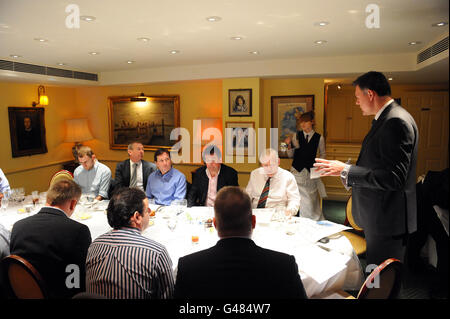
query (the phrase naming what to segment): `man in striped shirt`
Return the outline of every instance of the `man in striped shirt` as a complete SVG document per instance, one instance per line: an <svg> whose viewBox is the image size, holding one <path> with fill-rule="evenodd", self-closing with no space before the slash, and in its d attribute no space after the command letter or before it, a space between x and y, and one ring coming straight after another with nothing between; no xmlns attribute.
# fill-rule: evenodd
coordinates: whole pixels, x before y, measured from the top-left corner
<svg viewBox="0 0 450 319"><path fill-rule="evenodd" d="M142 190L135 188L124 188L116 193L112 198L107 209L107 220L113 230L98 237L90 246L86 261L86 284L87 292L96 294L113 299L167 299L173 297L174 285L172 262L165 247L158 243L145 237L140 233L149 225L149 216L148 199Z"/></svg>

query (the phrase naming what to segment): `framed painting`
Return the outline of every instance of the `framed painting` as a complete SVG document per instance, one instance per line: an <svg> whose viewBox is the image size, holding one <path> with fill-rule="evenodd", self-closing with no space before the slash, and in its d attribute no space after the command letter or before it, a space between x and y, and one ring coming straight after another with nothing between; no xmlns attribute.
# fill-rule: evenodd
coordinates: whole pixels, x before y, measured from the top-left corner
<svg viewBox="0 0 450 319"><path fill-rule="evenodd" d="M287 136L297 133L297 120L302 113L308 112L314 110L314 95L295 95L291 96L271 96L271 128L278 128L278 145L282 145ZM287 157L286 152L279 152L279 157Z"/></svg>
<svg viewBox="0 0 450 319"><path fill-rule="evenodd" d="M252 89L229 89L229 116L252 116Z"/></svg>
<svg viewBox="0 0 450 319"><path fill-rule="evenodd" d="M42 107L8 107L8 112L12 153L12 157L17 157L26 156L44 153L47 153L45 125L45 109Z"/></svg>
<svg viewBox="0 0 450 319"><path fill-rule="evenodd" d="M178 95L170 96L145 96L142 94L138 97L109 97L109 112L110 146L111 149L127 149L128 144L134 141L142 142L145 150L156 150L160 148L171 148L178 140L170 140L170 135L173 129L180 127L180 99Z"/></svg>
<svg viewBox="0 0 450 319"><path fill-rule="evenodd" d="M255 156L256 142L256 136L254 131L255 127L255 122L231 122L227 121L225 124L226 134L226 155L230 156L237 155L251 156ZM231 134L230 136L227 129L231 129ZM243 154L238 151L243 150Z"/></svg>

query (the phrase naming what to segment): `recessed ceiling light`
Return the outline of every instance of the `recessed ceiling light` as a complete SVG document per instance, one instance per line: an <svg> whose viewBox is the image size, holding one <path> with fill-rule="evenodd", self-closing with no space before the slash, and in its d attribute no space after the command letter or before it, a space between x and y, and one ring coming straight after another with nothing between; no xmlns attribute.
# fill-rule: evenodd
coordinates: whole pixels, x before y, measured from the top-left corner
<svg viewBox="0 0 450 319"><path fill-rule="evenodd" d="M251 51L248 53L255 55L257 55L261 53L258 51Z"/></svg>
<svg viewBox="0 0 450 319"><path fill-rule="evenodd" d="M177 50L171 50L170 53L173 54L177 54L181 51Z"/></svg>
<svg viewBox="0 0 450 319"><path fill-rule="evenodd" d="M134 61L130 60L126 62L129 64L132 64L136 62Z"/></svg>
<svg viewBox="0 0 450 319"><path fill-rule="evenodd" d="M358 10L348 10L348 13L353 14L359 13L358 12Z"/></svg>
<svg viewBox="0 0 450 319"><path fill-rule="evenodd" d="M211 17L207 17L206 20L210 22L217 22L222 20L221 17L217 16L209 16Z"/></svg>
<svg viewBox="0 0 450 319"><path fill-rule="evenodd" d="M413 41L411 42L407 43L410 45L417 45L422 43L419 41Z"/></svg>
<svg viewBox="0 0 450 319"><path fill-rule="evenodd" d="M150 41L150 39L146 37L140 37L136 39L139 41L146 42Z"/></svg>
<svg viewBox="0 0 450 319"><path fill-rule="evenodd" d="M34 38L35 41L43 42L47 42L48 40L47 39L39 38Z"/></svg>
<svg viewBox="0 0 450 319"><path fill-rule="evenodd" d="M229 39L233 40L240 40L244 39L240 36L234 36Z"/></svg>
<svg viewBox="0 0 450 319"><path fill-rule="evenodd" d="M97 19L95 18L97 17L92 16L88 16L84 15L79 17L81 18L80 19L87 22L91 22Z"/></svg>
<svg viewBox="0 0 450 319"><path fill-rule="evenodd" d="M447 23L449 22L440 22L432 24L433 27L441 27L449 24Z"/></svg>
<svg viewBox="0 0 450 319"><path fill-rule="evenodd" d="M97 55L100 53L98 52L89 52L90 55Z"/></svg>
<svg viewBox="0 0 450 319"><path fill-rule="evenodd" d="M67 65L64 63L57 63L57 65L62 66Z"/></svg>
<svg viewBox="0 0 450 319"><path fill-rule="evenodd" d="M324 44L328 42L325 40L319 40L314 42L316 44Z"/></svg>
<svg viewBox="0 0 450 319"><path fill-rule="evenodd" d="M388 80L391 81L394 79L391 77L389 77Z"/></svg>
<svg viewBox="0 0 450 319"><path fill-rule="evenodd" d="M315 26L325 26L329 24L329 22L325 21L322 21L314 23Z"/></svg>
<svg viewBox="0 0 450 319"><path fill-rule="evenodd" d="M11 54L10 57L15 58L20 58L23 56L19 55Z"/></svg>

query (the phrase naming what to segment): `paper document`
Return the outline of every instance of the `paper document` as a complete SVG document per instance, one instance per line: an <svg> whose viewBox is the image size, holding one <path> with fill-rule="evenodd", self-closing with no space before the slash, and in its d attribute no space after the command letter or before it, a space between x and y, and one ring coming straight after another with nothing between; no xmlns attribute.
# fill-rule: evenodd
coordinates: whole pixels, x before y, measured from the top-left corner
<svg viewBox="0 0 450 319"><path fill-rule="evenodd" d="M315 179L320 177L320 172L317 172L318 168L314 167L312 168L310 168L310 179Z"/></svg>
<svg viewBox="0 0 450 319"><path fill-rule="evenodd" d="M302 237L306 241L312 243L316 242L322 238L333 235L340 232L344 230L350 229L352 228L326 220L320 221L315 221L311 219L307 218L300 217L296 219L296 223L299 223L298 235Z"/></svg>

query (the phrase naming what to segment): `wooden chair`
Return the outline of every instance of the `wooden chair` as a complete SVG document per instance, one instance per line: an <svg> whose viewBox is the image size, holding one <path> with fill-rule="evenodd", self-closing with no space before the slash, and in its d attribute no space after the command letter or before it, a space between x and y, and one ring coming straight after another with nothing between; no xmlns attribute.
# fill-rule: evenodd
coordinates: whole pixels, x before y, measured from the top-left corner
<svg viewBox="0 0 450 319"><path fill-rule="evenodd" d="M10 294L14 297L20 299L45 299L48 297L43 279L39 273L28 261L21 257L16 255L10 255L3 258L2 263L5 276L4 277L9 287Z"/></svg>
<svg viewBox="0 0 450 319"><path fill-rule="evenodd" d="M351 243L355 251L358 256L365 254L367 247L365 238L362 236L363 230L360 226L357 225L353 218L352 213L352 196L350 196L347 202L346 209L346 219L344 224L353 228L355 232L348 231L344 231L340 233L346 237Z"/></svg>
<svg viewBox="0 0 450 319"><path fill-rule="evenodd" d="M401 286L401 272L403 265L398 259L390 258L385 261L373 270L362 285L356 298L344 291L338 291L335 296L338 298L353 299L394 299L398 296Z"/></svg>
<svg viewBox="0 0 450 319"><path fill-rule="evenodd" d="M55 183L61 180L73 180L73 175L70 171L66 170L60 170L53 175L50 182L50 187Z"/></svg>

